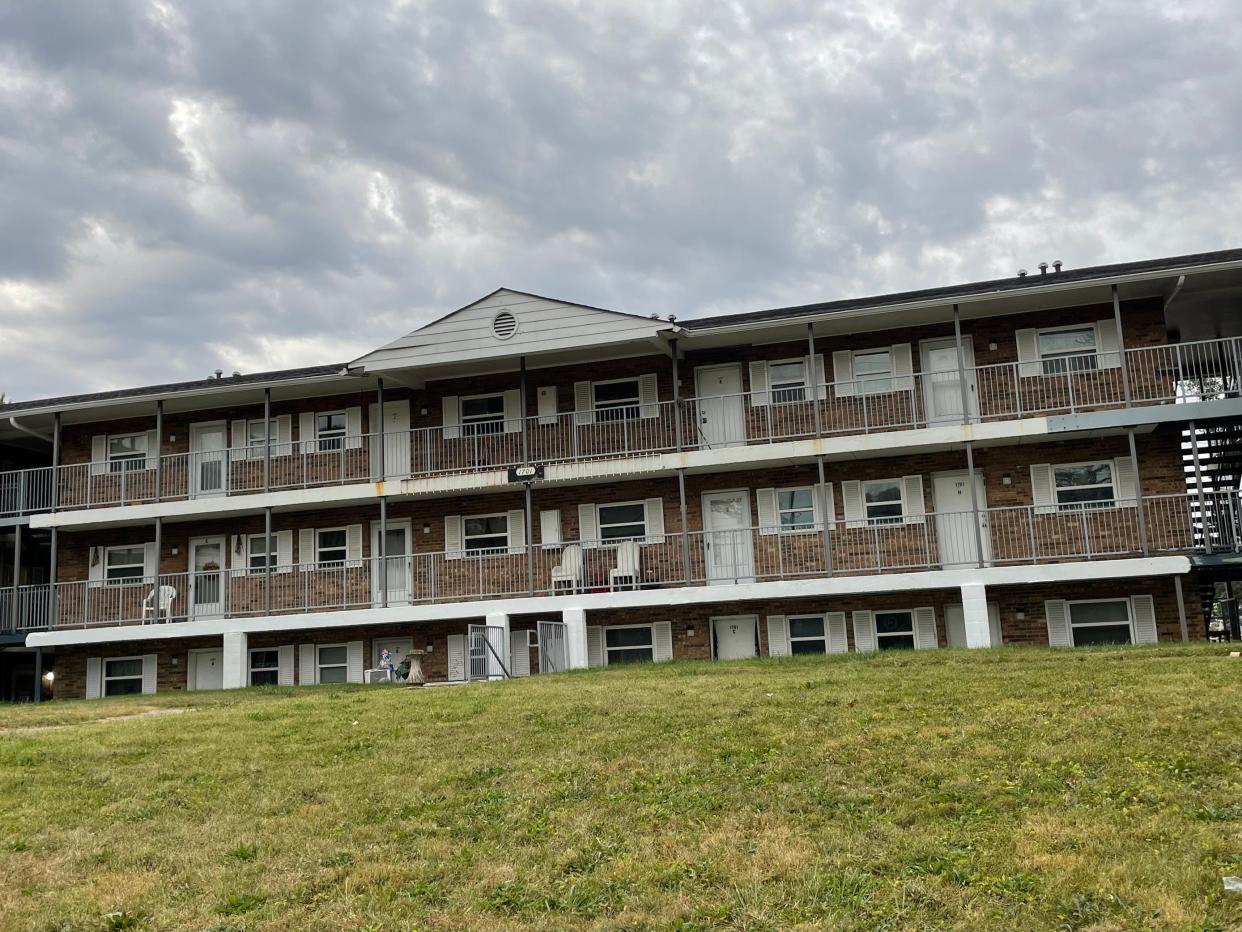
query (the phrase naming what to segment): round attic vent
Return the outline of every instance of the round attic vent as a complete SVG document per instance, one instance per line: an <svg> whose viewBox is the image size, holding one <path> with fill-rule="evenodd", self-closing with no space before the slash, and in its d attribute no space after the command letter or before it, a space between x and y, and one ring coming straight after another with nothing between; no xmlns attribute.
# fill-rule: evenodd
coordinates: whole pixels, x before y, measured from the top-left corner
<svg viewBox="0 0 1242 932"><path fill-rule="evenodd" d="M518 323L514 314L506 309L497 313L493 319L492 324L492 330L495 337L502 340L506 340L512 337L516 332L518 328Z"/></svg>

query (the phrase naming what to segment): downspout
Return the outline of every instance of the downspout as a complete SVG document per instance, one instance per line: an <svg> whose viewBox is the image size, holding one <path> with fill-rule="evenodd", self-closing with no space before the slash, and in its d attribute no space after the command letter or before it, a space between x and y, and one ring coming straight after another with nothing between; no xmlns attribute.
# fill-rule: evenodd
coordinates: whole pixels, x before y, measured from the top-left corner
<svg viewBox="0 0 1242 932"><path fill-rule="evenodd" d="M9 416L9 423L14 429L43 441L50 443L54 442L53 436L41 433L18 422L16 416Z"/></svg>

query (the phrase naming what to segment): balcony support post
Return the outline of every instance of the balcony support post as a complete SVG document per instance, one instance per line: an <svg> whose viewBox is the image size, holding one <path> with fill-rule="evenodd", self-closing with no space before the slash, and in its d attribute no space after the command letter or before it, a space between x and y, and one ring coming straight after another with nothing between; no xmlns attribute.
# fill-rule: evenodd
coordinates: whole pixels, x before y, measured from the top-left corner
<svg viewBox="0 0 1242 932"><path fill-rule="evenodd" d="M270 555L272 551L272 511L270 506L264 508L265 545L267 549L264 573L265 577L264 598L265 614L270 615L272 608L271 586L272 582L272 569Z"/></svg>
<svg viewBox="0 0 1242 932"><path fill-rule="evenodd" d="M1112 300L1118 347L1120 372L1123 390L1124 405L1127 409L1132 406L1129 372L1119 301L1118 286L1114 284L1111 288Z"/></svg>
<svg viewBox="0 0 1242 932"><path fill-rule="evenodd" d="M59 502L59 475L61 443L61 415L58 411L53 417L52 463L51 478L51 495L50 504L52 512L56 512Z"/></svg>
<svg viewBox="0 0 1242 932"><path fill-rule="evenodd" d="M156 437L155 444L155 490L154 499L157 503L162 500L162 452L163 430L163 400L157 400L155 404L155 419L156 423L155 430Z"/></svg>
<svg viewBox="0 0 1242 932"><path fill-rule="evenodd" d="M955 303L953 307L953 319L956 354L958 369L962 408L962 418L963 424L969 424L971 419L969 405L969 397L963 340L960 322L960 314L959 305ZM923 388L925 393L931 390L925 381Z"/></svg>
<svg viewBox="0 0 1242 932"><path fill-rule="evenodd" d="M690 544L688 534L686 490L685 485L685 468L679 468L677 472L678 479L679 505L683 567L683 581L686 586L691 585Z"/></svg>
<svg viewBox="0 0 1242 932"><path fill-rule="evenodd" d="M13 631L18 630L18 611L21 564L22 530L22 525L18 523L13 525L14 539L12 593L10 608L10 626Z"/></svg>
<svg viewBox="0 0 1242 932"><path fill-rule="evenodd" d="M372 465L376 473L375 477L376 481L382 482L386 480L385 424L386 420L384 406L384 381L380 377L377 381L377 403L376 407L378 422L379 420L376 463ZM372 423L369 427L372 435L377 433L376 426Z"/></svg>
<svg viewBox="0 0 1242 932"><path fill-rule="evenodd" d="M37 647L35 650L34 676L33 693L32 698L35 703L41 702L42 683L43 671L43 663L42 648Z"/></svg>
<svg viewBox="0 0 1242 932"><path fill-rule="evenodd" d="M1134 431L1130 428L1127 432L1131 460L1134 465L1135 503L1141 550L1144 556L1150 555L1149 541L1146 524L1145 507Z"/></svg>
<svg viewBox="0 0 1242 932"><path fill-rule="evenodd" d="M1188 625L1186 615L1182 581L1180 575L1174 575L1174 585L1178 611L1179 624L1181 639L1184 643L1189 641Z"/></svg>
<svg viewBox="0 0 1242 932"><path fill-rule="evenodd" d="M831 503L828 495L825 479L824 456L821 454L816 457L819 487L818 491L821 503L822 537L822 542L825 565L825 576L833 576L833 565L830 533L835 522L835 514L828 512Z"/></svg>
<svg viewBox="0 0 1242 932"><path fill-rule="evenodd" d="M159 589L160 583L159 579L162 550L162 518L156 517L155 522L154 549L155 555L153 589L156 594L154 601L156 608L156 616L158 621L160 601ZM193 572L193 566L188 568ZM163 621L168 621L167 616Z"/></svg>
<svg viewBox="0 0 1242 932"><path fill-rule="evenodd" d="M524 465L529 464L528 405L527 363L526 356L524 355L519 358L519 413L521 436L521 461ZM528 525L529 523L529 510L528 512Z"/></svg>
<svg viewBox="0 0 1242 932"><path fill-rule="evenodd" d="M669 342L672 366L672 391L676 437L676 450L681 451L683 447L683 431L680 388L680 378L678 340L672 337Z"/></svg>
<svg viewBox="0 0 1242 932"><path fill-rule="evenodd" d="M378 556L378 571L379 587L381 595L381 607L388 608L388 564L386 551L387 539L387 518L386 495L379 498L379 510L380 514L379 527Z"/></svg>
<svg viewBox="0 0 1242 932"><path fill-rule="evenodd" d="M47 625L50 629L55 626L57 615L58 585L58 528L52 526L50 530L49 581L49 596Z"/></svg>
<svg viewBox="0 0 1242 932"><path fill-rule="evenodd" d="M1204 488L1201 460L1199 453L1196 424L1194 420L1189 420L1188 426L1197 497L1199 510L1199 520L1202 531L1203 549L1206 554L1211 554L1214 548L1209 523ZM1192 550L1194 529L1192 525Z"/></svg>
<svg viewBox="0 0 1242 932"><path fill-rule="evenodd" d="M815 435L819 437L823 437L822 420L820 405L820 398L824 388L820 382L815 362L816 356L814 337L813 323L808 320L806 329L808 349L806 382L809 388L809 398L813 407ZM769 394L769 404L773 398Z"/></svg>
<svg viewBox="0 0 1242 932"><path fill-rule="evenodd" d="M966 441L965 447L970 495L972 520L977 551L977 566L981 569L984 565L984 541L975 467L973 457L973 445L972 441Z"/></svg>
<svg viewBox="0 0 1242 932"><path fill-rule="evenodd" d="M532 491L531 484L528 480L524 485L524 509L526 556L526 568L528 580L528 591L531 596L535 594L533 531L532 508Z"/></svg>
<svg viewBox="0 0 1242 932"><path fill-rule="evenodd" d="M265 438L264 449L264 459L263 474L265 491L270 491L271 487L271 391L269 387L264 389L264 434ZM270 539L268 543L270 554Z"/></svg>

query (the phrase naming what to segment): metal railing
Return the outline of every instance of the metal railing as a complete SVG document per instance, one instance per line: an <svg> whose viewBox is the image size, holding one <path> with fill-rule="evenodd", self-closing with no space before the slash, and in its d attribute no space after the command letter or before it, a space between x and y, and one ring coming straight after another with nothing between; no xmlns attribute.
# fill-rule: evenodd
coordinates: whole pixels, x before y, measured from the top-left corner
<svg viewBox="0 0 1242 932"><path fill-rule="evenodd" d="M806 438L904 430L969 420L975 422L1084 411L1125 405L1124 372L1128 372L1131 405L1146 405L1193 402L1239 396L1242 391L1242 337L1127 349L1125 369L1118 352L971 367L966 370L966 413L957 369L871 379L639 404L624 407L377 434L368 434L166 455L125 462L80 463L0 473L0 515L121 505L495 470L528 463L553 464L653 455L676 450L760 444Z"/></svg>
<svg viewBox="0 0 1242 932"><path fill-rule="evenodd" d="M253 617L373 607L456 602L509 597L630 591L675 586L699 586L994 565L999 566L1136 556L1144 551L1136 501L1101 507L1063 509L1026 505L910 516L896 522L833 521L828 529L831 563L820 524L798 528L754 527L669 534L639 542L583 541L481 552L454 551L387 556L387 574L380 572L378 558L273 567L271 573L252 569L170 573L130 579L77 581L0 590L0 627L22 630ZM1149 496L1142 500L1149 553L1242 552L1242 492Z"/></svg>

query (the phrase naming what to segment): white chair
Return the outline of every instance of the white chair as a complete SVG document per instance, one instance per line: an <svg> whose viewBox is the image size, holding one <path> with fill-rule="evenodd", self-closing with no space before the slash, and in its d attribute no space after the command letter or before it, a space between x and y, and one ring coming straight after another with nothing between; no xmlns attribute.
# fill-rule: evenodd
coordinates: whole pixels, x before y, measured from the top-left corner
<svg viewBox="0 0 1242 932"><path fill-rule="evenodd" d="M582 551L579 544L567 544L562 553L560 564L552 569L551 578L551 586L553 595L560 591L577 592L582 588L582 572L583 564Z"/></svg>
<svg viewBox="0 0 1242 932"><path fill-rule="evenodd" d="M638 543L632 540L628 540L620 543L617 548L617 567L609 572L610 589L638 589L640 562L640 551Z"/></svg>
<svg viewBox="0 0 1242 932"><path fill-rule="evenodd" d="M144 624L150 620L159 621L162 615L164 621L168 620L172 604L176 598L177 594L176 588L170 585L162 585L152 589L144 601L142 608L142 620ZM155 603L158 595L158 608Z"/></svg>

